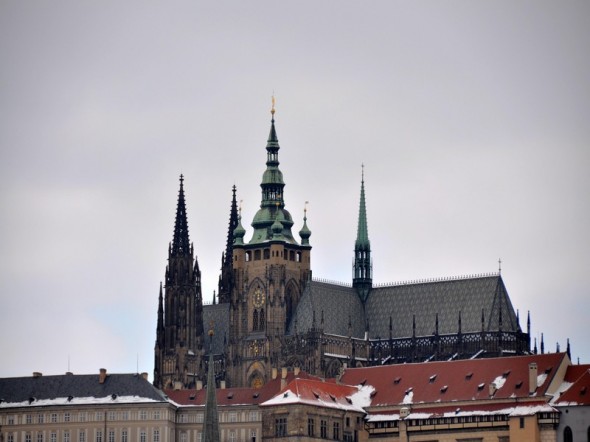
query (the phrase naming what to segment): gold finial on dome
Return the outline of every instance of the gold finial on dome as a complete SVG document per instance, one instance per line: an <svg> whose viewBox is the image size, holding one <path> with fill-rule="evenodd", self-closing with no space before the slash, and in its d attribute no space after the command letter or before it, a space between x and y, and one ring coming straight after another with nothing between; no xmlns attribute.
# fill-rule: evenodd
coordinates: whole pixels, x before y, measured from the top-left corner
<svg viewBox="0 0 590 442"><path fill-rule="evenodd" d="M276 101L275 99L274 92L271 98L272 101L271 114L273 117L274 119L275 109L275 105Z"/></svg>

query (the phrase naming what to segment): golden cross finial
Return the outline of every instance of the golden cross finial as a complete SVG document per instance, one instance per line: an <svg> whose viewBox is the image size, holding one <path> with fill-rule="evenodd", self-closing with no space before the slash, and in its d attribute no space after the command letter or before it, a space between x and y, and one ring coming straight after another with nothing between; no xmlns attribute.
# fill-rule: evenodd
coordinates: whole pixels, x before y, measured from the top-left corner
<svg viewBox="0 0 590 442"><path fill-rule="evenodd" d="M274 118L275 110L275 105L276 101L275 99L274 92L273 90L273 94L271 98L272 102L271 113Z"/></svg>
<svg viewBox="0 0 590 442"><path fill-rule="evenodd" d="M308 203L309 205L309 201L305 201L304 206L304 216L306 216L307 208Z"/></svg>

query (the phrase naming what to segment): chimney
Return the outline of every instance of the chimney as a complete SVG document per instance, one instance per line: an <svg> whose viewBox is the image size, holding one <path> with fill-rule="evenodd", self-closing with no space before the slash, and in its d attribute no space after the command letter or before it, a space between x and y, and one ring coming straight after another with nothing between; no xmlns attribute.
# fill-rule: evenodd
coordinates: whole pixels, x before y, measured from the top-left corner
<svg viewBox="0 0 590 442"><path fill-rule="evenodd" d="M203 384L202 380L197 380L196 385L196 390L198 391L203 389Z"/></svg>
<svg viewBox="0 0 590 442"><path fill-rule="evenodd" d="M42 376L42 373L40 372L33 372L33 378L38 378Z"/></svg>
<svg viewBox="0 0 590 442"><path fill-rule="evenodd" d="M278 374L277 372L277 368L272 368L272 379L276 379Z"/></svg>
<svg viewBox="0 0 590 442"><path fill-rule="evenodd" d="M300 367L294 367L294 374L295 376L299 375L300 371Z"/></svg>
<svg viewBox="0 0 590 442"><path fill-rule="evenodd" d="M143 379L147 381L148 379L148 373L146 372L142 372L141 375Z"/></svg>
<svg viewBox="0 0 590 442"><path fill-rule="evenodd" d="M537 388L537 382L538 370L537 363L533 362L529 364L529 394L531 395L535 393Z"/></svg>
<svg viewBox="0 0 590 442"><path fill-rule="evenodd" d="M220 389L224 390L226 387L226 382L225 380L221 380L220 383Z"/></svg>
<svg viewBox="0 0 590 442"><path fill-rule="evenodd" d="M105 381L107 376L107 370L104 368L100 368L99 373L99 382L100 384L104 384Z"/></svg>
<svg viewBox="0 0 590 442"><path fill-rule="evenodd" d="M405 419L410 413L410 408L408 407L404 407L400 409L400 417L401 419Z"/></svg>
<svg viewBox="0 0 590 442"><path fill-rule="evenodd" d="M174 381L173 386L173 388L175 391L182 390L183 386L182 382L178 381Z"/></svg>

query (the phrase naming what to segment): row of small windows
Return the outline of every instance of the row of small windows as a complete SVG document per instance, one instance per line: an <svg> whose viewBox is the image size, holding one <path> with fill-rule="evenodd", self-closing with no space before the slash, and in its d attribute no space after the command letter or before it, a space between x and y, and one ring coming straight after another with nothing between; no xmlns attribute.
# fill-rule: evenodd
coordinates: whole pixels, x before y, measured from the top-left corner
<svg viewBox="0 0 590 442"><path fill-rule="evenodd" d="M84 422L99 421L101 422L105 420L105 413L101 411L94 412L96 413L89 412L69 413L71 412L57 413L52 413L44 414L44 413L20 415L11 415L6 417L6 425L31 424L57 423L62 422ZM160 410L150 411L147 410L133 411L122 410L124 411L109 411L106 416L107 421L148 420L159 420L166 417L167 412L161 413Z"/></svg>
<svg viewBox="0 0 590 442"><path fill-rule="evenodd" d="M94 435L94 442L103 442L103 430L88 431L84 429L71 432L68 430L61 431L61 437L60 442L91 442ZM50 431L47 440L44 432L37 432L35 436L31 433L24 434L24 442L46 442L46 440L50 442L58 442L58 431ZM116 430L110 429L107 432L107 438L106 442L129 442L129 429L121 429L119 432L119 438L117 438ZM160 429L154 429L151 433L151 439L148 440L148 432L144 430L139 431L139 442L161 442L160 435ZM6 442L19 442L15 433L8 432Z"/></svg>
<svg viewBox="0 0 590 442"><path fill-rule="evenodd" d="M319 432L319 437L323 439L341 440L341 426L339 421L332 422L331 429L331 434L329 434L329 425L327 419L320 419ZM317 437L316 428L316 419L309 416L307 424L307 435L310 437ZM348 432L344 432L342 435L345 441L356 441L358 437L357 433L354 431L354 438L352 433ZM279 427L280 421L284 419L284 427L286 431L286 418L277 419L277 427L275 427L275 433L277 433ZM346 428L350 427L350 418L346 416ZM358 423L360 418L356 418Z"/></svg>
<svg viewBox="0 0 590 442"><path fill-rule="evenodd" d="M260 420L260 413L257 411L241 412L232 411L228 412L219 412L219 422L228 422L232 423L239 422L255 422ZM200 412L199 413L193 414L183 413L178 415L177 419L177 423L202 423L204 419L204 413Z"/></svg>
<svg viewBox="0 0 590 442"><path fill-rule="evenodd" d="M301 262L301 252L299 251L288 250L282 251L283 250L272 251L268 248L262 250L258 249L253 251L247 251L245 254L245 260L248 262L253 260L256 261L263 259L266 260L272 257L281 257L287 260L297 262ZM237 260L237 256L235 259Z"/></svg>
<svg viewBox="0 0 590 442"><path fill-rule="evenodd" d="M234 429L227 431L227 436L226 440L230 442L237 442L243 440L238 438L238 432ZM250 429L249 431L250 441L257 441L257 429ZM189 442L190 438L187 432L180 432L180 442ZM203 432L196 432L195 442L202 442L203 438ZM224 430L221 430L222 440L224 435Z"/></svg>

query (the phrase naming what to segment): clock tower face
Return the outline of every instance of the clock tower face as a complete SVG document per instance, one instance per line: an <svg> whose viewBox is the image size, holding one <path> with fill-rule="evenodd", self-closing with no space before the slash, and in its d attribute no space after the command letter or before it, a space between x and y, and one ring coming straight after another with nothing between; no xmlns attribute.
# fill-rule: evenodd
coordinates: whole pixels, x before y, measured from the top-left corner
<svg viewBox="0 0 590 442"><path fill-rule="evenodd" d="M253 296L253 304L255 308L261 308L264 303L264 295L261 289L259 287L255 289Z"/></svg>

